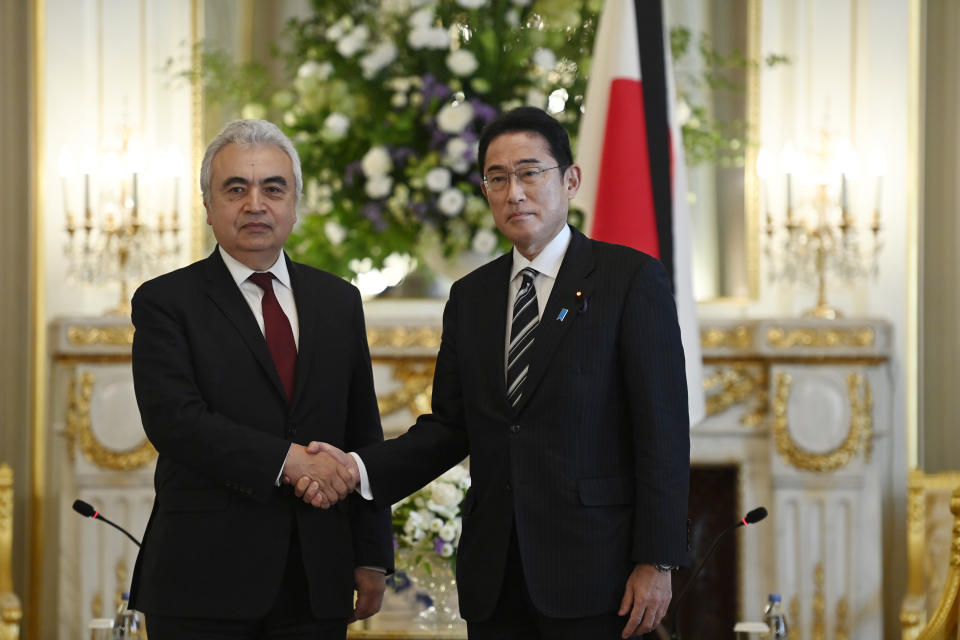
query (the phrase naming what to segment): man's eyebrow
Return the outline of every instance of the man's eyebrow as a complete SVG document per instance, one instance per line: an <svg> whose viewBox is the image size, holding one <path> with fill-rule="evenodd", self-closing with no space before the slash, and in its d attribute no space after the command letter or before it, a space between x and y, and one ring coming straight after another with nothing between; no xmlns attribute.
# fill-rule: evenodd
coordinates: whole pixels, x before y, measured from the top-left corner
<svg viewBox="0 0 960 640"><path fill-rule="evenodd" d="M225 179L222 184L222 187L227 188L234 185L240 185L245 186L249 185L249 181L241 176L233 176Z"/></svg>
<svg viewBox="0 0 960 640"><path fill-rule="evenodd" d="M526 158L520 160L516 162L516 165L533 164L540 163L544 162L538 158ZM507 171L506 167L502 165L492 165L486 169L486 172L493 170Z"/></svg>
<svg viewBox="0 0 960 640"><path fill-rule="evenodd" d="M282 176L278 175L265 178L261 180L261 184L277 184L285 187L288 186L288 181Z"/></svg>

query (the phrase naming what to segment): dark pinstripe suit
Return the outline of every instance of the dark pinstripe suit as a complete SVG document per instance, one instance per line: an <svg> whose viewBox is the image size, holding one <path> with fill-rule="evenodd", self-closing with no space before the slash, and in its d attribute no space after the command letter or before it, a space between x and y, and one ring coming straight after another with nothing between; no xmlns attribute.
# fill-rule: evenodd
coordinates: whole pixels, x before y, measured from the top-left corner
<svg viewBox="0 0 960 640"><path fill-rule="evenodd" d="M419 488L469 453L473 483L463 506L463 531L457 562L461 613L469 622L487 619L496 604L513 523L531 598L540 612L551 617L584 617L616 611L632 566L639 562L685 564L689 452L689 431L684 363L675 307L663 266L650 256L625 247L590 240L575 229L538 329L522 401L512 409L505 397L504 356L510 253L479 269L454 284L444 313L443 336L433 384L433 413L420 418L407 433L394 440L360 450L376 501L391 503ZM582 291L586 306L580 305L575 292Z"/></svg>

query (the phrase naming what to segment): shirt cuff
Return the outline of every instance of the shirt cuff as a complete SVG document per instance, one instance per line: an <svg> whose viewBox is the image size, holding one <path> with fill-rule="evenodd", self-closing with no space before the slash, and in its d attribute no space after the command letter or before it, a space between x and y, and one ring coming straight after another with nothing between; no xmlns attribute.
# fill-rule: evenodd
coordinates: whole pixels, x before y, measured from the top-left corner
<svg viewBox="0 0 960 640"><path fill-rule="evenodd" d="M362 565L355 568L372 570L381 573L385 575L387 572L385 568L376 566L370 566Z"/></svg>
<svg viewBox="0 0 960 640"><path fill-rule="evenodd" d="M348 452L353 457L357 464L360 478L359 486L360 488L359 492L362 498L369 500L373 500L373 497L366 468L362 460L358 454L354 452Z"/></svg>
<svg viewBox="0 0 960 640"><path fill-rule="evenodd" d="M287 458L289 455L290 447L288 447L288 450L285 456L282 464L275 480L275 487L281 487L281 480L285 466ZM292 447L292 443L290 446Z"/></svg>

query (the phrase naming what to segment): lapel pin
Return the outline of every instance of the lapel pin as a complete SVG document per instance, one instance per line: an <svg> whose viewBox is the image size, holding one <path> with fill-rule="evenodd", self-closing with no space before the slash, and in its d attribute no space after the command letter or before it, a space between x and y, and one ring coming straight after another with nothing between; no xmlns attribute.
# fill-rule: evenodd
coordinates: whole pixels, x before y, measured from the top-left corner
<svg viewBox="0 0 960 640"><path fill-rule="evenodd" d="M568 308L562 308L558 315L556 319L562 322L565 318L568 312Z"/></svg>
<svg viewBox="0 0 960 640"><path fill-rule="evenodd" d="M587 300L582 291L578 290L575 295L580 305L579 313L585 313L587 309Z"/></svg>

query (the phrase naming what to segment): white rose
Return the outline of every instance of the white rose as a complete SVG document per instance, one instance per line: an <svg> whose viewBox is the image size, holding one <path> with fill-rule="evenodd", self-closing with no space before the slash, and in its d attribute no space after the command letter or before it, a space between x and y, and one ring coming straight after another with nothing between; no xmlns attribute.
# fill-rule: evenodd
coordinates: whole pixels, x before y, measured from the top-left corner
<svg viewBox="0 0 960 640"><path fill-rule="evenodd" d="M452 483L460 483L465 478L469 477L469 472L462 464L457 464L449 469L441 475L439 479L442 481Z"/></svg>
<svg viewBox="0 0 960 640"><path fill-rule="evenodd" d="M472 105L468 102L459 102L444 105L437 114L437 124L442 131L452 134L459 133L470 123L474 116L474 111Z"/></svg>
<svg viewBox="0 0 960 640"><path fill-rule="evenodd" d="M428 28L422 28L418 27L412 29L408 34L408 43L411 48L418 50L427 47L429 40L430 33Z"/></svg>
<svg viewBox="0 0 960 640"><path fill-rule="evenodd" d="M520 17L519 13L516 9L512 8L505 12L505 19L506 23L510 26L515 27L519 26L520 22Z"/></svg>
<svg viewBox="0 0 960 640"><path fill-rule="evenodd" d="M444 482L435 482L432 488L431 500L438 505L443 506L452 506L458 504L461 497L461 493L454 485Z"/></svg>
<svg viewBox="0 0 960 640"><path fill-rule="evenodd" d="M399 109L407 106L408 102L408 99L405 93L394 93L391 98L390 102L392 107Z"/></svg>
<svg viewBox="0 0 960 640"><path fill-rule="evenodd" d="M473 238L471 246L474 251L488 256L495 248L497 244L497 237L490 229L481 229L476 232Z"/></svg>
<svg viewBox="0 0 960 640"><path fill-rule="evenodd" d="M308 60L299 67L296 75L301 78L308 78L319 77L321 68L321 64L312 60Z"/></svg>
<svg viewBox="0 0 960 640"><path fill-rule="evenodd" d="M442 27L434 27L429 30L428 39L428 47L436 49L446 49L450 47L451 37L449 31Z"/></svg>
<svg viewBox="0 0 960 640"><path fill-rule="evenodd" d="M336 49L339 54L345 58L351 57L363 48L364 43L365 42L352 34L340 39L337 43Z"/></svg>
<svg viewBox="0 0 960 640"><path fill-rule="evenodd" d="M556 56L552 50L545 48L539 48L532 54L532 60L535 65L545 70L552 70L555 66L557 61Z"/></svg>
<svg viewBox="0 0 960 640"><path fill-rule="evenodd" d="M528 6L531 2L533 0L512 0L513 4L516 6L520 7L524 7Z"/></svg>
<svg viewBox="0 0 960 640"><path fill-rule="evenodd" d="M369 177L373 177L385 175L391 171L393 167L391 158L387 150L382 146L374 146L368 150L362 159L361 164L362 169L365 175Z"/></svg>
<svg viewBox="0 0 960 640"><path fill-rule="evenodd" d="M324 228L324 232L329 241L335 246L340 245L346 237L346 229L336 221L330 220L325 223Z"/></svg>
<svg viewBox="0 0 960 640"><path fill-rule="evenodd" d="M451 183L451 175L448 169L441 167L435 167L426 174L425 181L427 187L432 191L437 193L441 192L449 187Z"/></svg>
<svg viewBox="0 0 960 640"><path fill-rule="evenodd" d="M474 9L479 8L483 6L487 3L487 0L456 0L456 3L462 7L470 9Z"/></svg>
<svg viewBox="0 0 960 640"><path fill-rule="evenodd" d="M372 268L372 260L368 257L361 260L357 259L351 259L348 264L348 267L355 273L361 274L370 271ZM422 515L416 512L411 512L409 518L410 519L418 523L422 521Z"/></svg>
<svg viewBox="0 0 960 640"><path fill-rule="evenodd" d="M324 121L324 128L333 138L338 139L344 137L348 131L350 126L350 119L345 115L338 112L333 112L327 116Z"/></svg>
<svg viewBox="0 0 960 640"><path fill-rule="evenodd" d="M454 552L453 546L449 542L445 542L442 548L442 550L440 555L445 558L448 558L452 556Z"/></svg>
<svg viewBox="0 0 960 640"><path fill-rule="evenodd" d="M397 53L397 47L391 42L387 41L379 44L369 53L360 60L361 65L364 77L368 79L373 77L378 72L390 64L396 59Z"/></svg>
<svg viewBox="0 0 960 640"><path fill-rule="evenodd" d="M442 192L438 200L438 207L445 216L453 217L460 213L463 208L466 199L464 193L458 189L451 187Z"/></svg>
<svg viewBox="0 0 960 640"><path fill-rule="evenodd" d="M459 49L450 53L446 59L446 64L453 74L461 77L468 76L474 72L478 67L478 62L475 56L471 51L464 49Z"/></svg>
<svg viewBox="0 0 960 640"><path fill-rule="evenodd" d="M387 174L382 176L374 176L368 179L365 185L365 191L369 198L376 200L385 198L390 195L393 184L393 178Z"/></svg>
<svg viewBox="0 0 960 640"><path fill-rule="evenodd" d="M443 526L443 521L439 518L433 518L429 524L429 530L434 533L438 533Z"/></svg>

